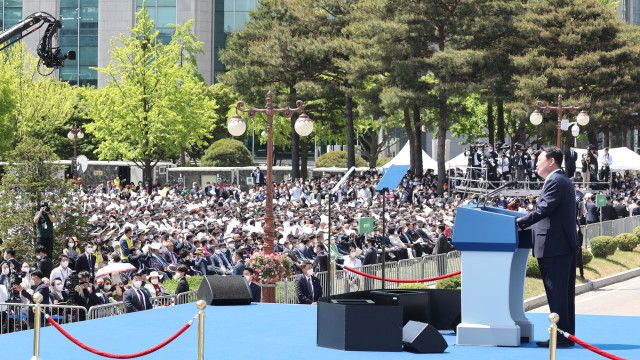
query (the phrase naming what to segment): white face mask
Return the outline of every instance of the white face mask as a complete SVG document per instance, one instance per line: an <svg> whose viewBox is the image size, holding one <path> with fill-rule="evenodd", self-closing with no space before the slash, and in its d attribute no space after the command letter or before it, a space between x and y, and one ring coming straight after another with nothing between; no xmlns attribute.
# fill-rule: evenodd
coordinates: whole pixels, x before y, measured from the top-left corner
<svg viewBox="0 0 640 360"><path fill-rule="evenodd" d="M69 242L68 245L70 247L72 247L76 244L73 242Z"/></svg>
<svg viewBox="0 0 640 360"><path fill-rule="evenodd" d="M287 244L287 247L290 251L293 247L290 243L288 246Z"/></svg>
<svg viewBox="0 0 640 360"><path fill-rule="evenodd" d="M215 254L219 255L220 253L221 255L221 250L217 249L215 250Z"/></svg>
<svg viewBox="0 0 640 360"><path fill-rule="evenodd" d="M151 283L155 285L159 284L158 283L158 279L154 279L156 278L152 279L151 278Z"/></svg>
<svg viewBox="0 0 640 360"><path fill-rule="evenodd" d="M89 254L93 253L93 248L86 248L86 253Z"/></svg>
<svg viewBox="0 0 640 360"><path fill-rule="evenodd" d="M10 258L11 257L7 254L4 255L4 260L9 260Z"/></svg>
<svg viewBox="0 0 640 360"><path fill-rule="evenodd" d="M30 281L30 286L35 286L35 282L32 278Z"/></svg>
<svg viewBox="0 0 640 360"><path fill-rule="evenodd" d="M9 270L10 269L6 268L2 270L2 272L4 275L8 275L9 274Z"/></svg>
<svg viewBox="0 0 640 360"><path fill-rule="evenodd" d="M30 269L29 267L22 267L21 271L27 273L31 270Z"/></svg>
<svg viewBox="0 0 640 360"><path fill-rule="evenodd" d="M142 284L142 281L138 280L139 281L133 281L133 283L132 283L135 288L140 288Z"/></svg>
<svg viewBox="0 0 640 360"><path fill-rule="evenodd" d="M313 269L309 269L307 272L308 276L312 276L314 273Z"/></svg>
<svg viewBox="0 0 640 360"><path fill-rule="evenodd" d="M68 264L68 261L63 261L59 264L64 268L67 268Z"/></svg>
<svg viewBox="0 0 640 360"><path fill-rule="evenodd" d="M356 254L356 252L350 252L350 257L355 258Z"/></svg>
<svg viewBox="0 0 640 360"><path fill-rule="evenodd" d="M38 255L36 255L36 259L38 259L38 260L42 258L42 256Z"/></svg>
<svg viewBox="0 0 640 360"><path fill-rule="evenodd" d="M246 275L244 276L247 282L251 282L252 280L252 276L250 275Z"/></svg>
<svg viewBox="0 0 640 360"><path fill-rule="evenodd" d="M111 285L104 285L104 289L105 291L109 291L111 289Z"/></svg>
<svg viewBox="0 0 640 360"><path fill-rule="evenodd" d="M61 284L57 284L59 285L55 285L55 289L57 292L61 292L63 289L63 285Z"/></svg>

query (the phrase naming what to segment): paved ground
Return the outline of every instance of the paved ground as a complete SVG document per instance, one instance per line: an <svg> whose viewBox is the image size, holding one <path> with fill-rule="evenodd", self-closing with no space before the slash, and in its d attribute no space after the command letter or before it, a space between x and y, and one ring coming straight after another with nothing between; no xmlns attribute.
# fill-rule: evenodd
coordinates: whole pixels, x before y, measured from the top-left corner
<svg viewBox="0 0 640 360"><path fill-rule="evenodd" d="M640 302L637 300L640 299L640 277L636 277L631 279L587 292L576 297L576 314L601 315L640 316ZM531 312L536 312L549 313L548 305L531 310Z"/></svg>

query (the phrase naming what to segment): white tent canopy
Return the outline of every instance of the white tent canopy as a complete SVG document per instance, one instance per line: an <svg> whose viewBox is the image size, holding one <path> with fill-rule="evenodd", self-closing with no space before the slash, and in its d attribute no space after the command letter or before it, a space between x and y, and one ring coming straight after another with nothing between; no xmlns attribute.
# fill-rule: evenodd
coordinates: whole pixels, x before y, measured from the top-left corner
<svg viewBox="0 0 640 360"><path fill-rule="evenodd" d="M468 158L463 152L458 155L445 163L445 167L446 169L453 168L466 168L468 165Z"/></svg>
<svg viewBox="0 0 640 360"><path fill-rule="evenodd" d="M618 148L610 148L609 153L612 158L612 165L610 166L611 170L615 171L636 170L640 170L640 155L626 147L622 147ZM586 149L575 148L575 150L578 155L578 160L576 163L576 169L581 169L581 160L582 154L586 152ZM602 150L598 150L598 163L600 167L602 164L602 158L604 151Z"/></svg>
<svg viewBox="0 0 640 360"><path fill-rule="evenodd" d="M398 154L390 161L381 168L383 169L388 169L392 165L410 165L410 148L408 140L407 142ZM437 173L437 162L433 159L422 149L422 155L423 171L430 169L434 170L435 173Z"/></svg>

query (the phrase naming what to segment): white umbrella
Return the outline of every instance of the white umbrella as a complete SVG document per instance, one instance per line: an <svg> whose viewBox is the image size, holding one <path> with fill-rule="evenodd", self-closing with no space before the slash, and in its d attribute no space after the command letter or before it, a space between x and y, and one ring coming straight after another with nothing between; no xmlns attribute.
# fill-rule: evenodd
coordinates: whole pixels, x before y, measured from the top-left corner
<svg viewBox="0 0 640 360"><path fill-rule="evenodd" d="M108 275L113 273L117 273L129 271L136 270L136 267L129 263L113 263L106 266L99 270L95 276L96 276L96 278Z"/></svg>

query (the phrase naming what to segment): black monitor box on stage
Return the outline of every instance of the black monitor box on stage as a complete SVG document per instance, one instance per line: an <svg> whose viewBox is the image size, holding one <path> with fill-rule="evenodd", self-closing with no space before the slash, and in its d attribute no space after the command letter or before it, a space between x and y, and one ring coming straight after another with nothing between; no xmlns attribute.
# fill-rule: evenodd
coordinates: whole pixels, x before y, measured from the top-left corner
<svg viewBox="0 0 640 360"><path fill-rule="evenodd" d="M341 299L330 302L319 302L317 312L317 345L321 347L352 351L367 351L398 352L402 351L402 308L398 306L391 306L375 305L372 300L358 299Z"/></svg>
<svg viewBox="0 0 640 360"><path fill-rule="evenodd" d="M212 276L205 276L197 292L198 299L202 299L209 305L250 305L252 301L252 297L246 282L243 276L223 276L216 275Z"/></svg>
<svg viewBox="0 0 640 360"><path fill-rule="evenodd" d="M417 353L443 353L448 346L447 342L436 328L426 323L415 321L409 321L403 328L403 337L404 349L407 351Z"/></svg>
<svg viewBox="0 0 640 360"><path fill-rule="evenodd" d="M405 324L411 320L419 321L427 323L431 321L431 315L430 296L429 292L425 292L408 290L389 289L387 290L379 290L371 291L370 294L371 299L377 304L382 305L395 305L402 306L403 310L403 324Z"/></svg>

